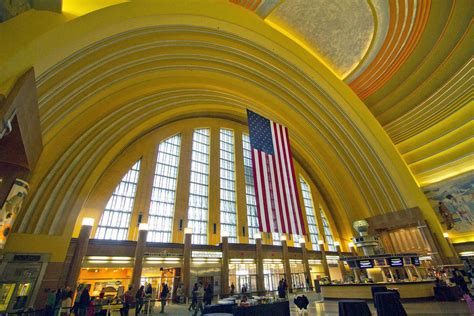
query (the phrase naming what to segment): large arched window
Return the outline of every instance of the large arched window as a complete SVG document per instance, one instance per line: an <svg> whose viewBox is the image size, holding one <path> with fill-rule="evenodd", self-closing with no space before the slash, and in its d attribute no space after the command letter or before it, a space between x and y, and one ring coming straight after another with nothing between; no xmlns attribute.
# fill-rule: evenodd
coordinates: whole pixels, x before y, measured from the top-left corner
<svg viewBox="0 0 474 316"><path fill-rule="evenodd" d="M192 227L192 243L197 244L207 244L208 239L207 236L208 212L209 204L209 173L210 151L210 130L205 128L203 129L195 129L193 133L190 185L188 215L188 227Z"/></svg>
<svg viewBox="0 0 474 316"><path fill-rule="evenodd" d="M151 200L150 204L148 222L149 228L147 240L153 242L171 242L172 238L173 219L175 210L176 189L177 181L180 152L181 136L176 135L160 143L158 149L155 172L153 183Z"/></svg>
<svg viewBox="0 0 474 316"><path fill-rule="evenodd" d="M316 217L315 216L315 212L310 187L306 182L300 174L300 181L303 200L307 218L309 232L308 233L312 244L313 250L321 250L318 243L319 237Z"/></svg>
<svg viewBox="0 0 474 316"><path fill-rule="evenodd" d="M226 231L229 235L229 242L233 243L237 243L236 214L236 191L235 170L234 137L234 133L232 130L220 128L220 216L221 232Z"/></svg>
<svg viewBox="0 0 474 316"><path fill-rule="evenodd" d="M107 203L100 220L94 237L100 239L124 240L132 237L136 225L130 221L144 213L148 227L147 242L169 243L180 240L182 236L172 230L176 227L190 227L192 231L192 244L205 244L219 242L219 232L227 232L231 243L239 243L239 230L243 236L248 236L248 243L255 244L255 234L260 233L250 138L245 126L238 123L225 120L201 119L197 122L193 120L188 124L172 124L149 134L152 138L141 144L150 144L156 139L162 139L156 147L136 144L125 155L135 158L139 151L144 158L134 164L114 190ZM311 241L314 250L319 250L318 240L326 239L329 250L335 250L333 237L326 217L320 205L313 205L312 183L299 174L302 205L306 211L308 226L307 239ZM271 237L274 245L281 245L282 233L263 233L264 240L268 242ZM89 213L91 209L95 209L102 196L96 196L91 206L83 208ZM294 241L293 246L300 247L300 235L285 236ZM108 180L100 184L99 194L107 188ZM247 226L243 227L238 225L241 218L247 218ZM137 186L139 174L141 186ZM150 152L156 152L155 158Z"/></svg>
<svg viewBox="0 0 474 316"><path fill-rule="evenodd" d="M132 167L123 178L112 194L101 217L96 233L95 238L100 239L123 240L127 239L128 235L128 231L134 204L140 169L140 159Z"/></svg>

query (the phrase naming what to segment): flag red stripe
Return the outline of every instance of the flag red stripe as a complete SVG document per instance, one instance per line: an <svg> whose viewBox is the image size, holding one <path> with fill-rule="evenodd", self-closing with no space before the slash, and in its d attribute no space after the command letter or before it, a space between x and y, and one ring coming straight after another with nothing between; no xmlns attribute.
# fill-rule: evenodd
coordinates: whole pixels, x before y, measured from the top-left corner
<svg viewBox="0 0 474 316"><path fill-rule="evenodd" d="M268 162L269 181L271 181L270 192L271 192L272 210L272 215L273 221L276 226L278 231L282 231L281 223L279 215L279 208L277 198L277 190L275 178L274 155L269 155L267 156Z"/></svg>
<svg viewBox="0 0 474 316"><path fill-rule="evenodd" d="M263 202L264 206L263 211L264 217L267 227L267 232L271 227L269 217L266 192L266 186L264 173L263 166L263 162L261 157L260 156L258 160L259 166L259 176L261 180L261 188L260 186L262 197L263 195ZM260 151L259 154L261 153Z"/></svg>
<svg viewBox="0 0 474 316"><path fill-rule="evenodd" d="M289 165L287 159L284 153L284 147L285 145L283 139L284 127L278 124L278 130L279 144L278 153L282 162L283 179L285 184L285 198L287 205L287 210L289 221L289 230L291 234L296 234L296 227L295 227L293 206L291 198L291 185L289 181L289 169L288 171Z"/></svg>
<svg viewBox="0 0 474 316"><path fill-rule="evenodd" d="M260 231L268 231L266 225L263 224L265 224L263 206L261 202L261 194L259 182L259 174L257 174L257 166L258 162L255 156L256 156L253 149L251 147L252 164L252 168L254 179L254 187L256 198L257 209L259 221L259 227Z"/></svg>
<svg viewBox="0 0 474 316"><path fill-rule="evenodd" d="M275 225L273 213L273 200L271 194L271 181L269 171L269 165L268 156L265 152L261 151L262 170L264 178L264 182L265 186L264 190L266 199L267 211L268 223L269 221L271 231L275 231Z"/></svg>
<svg viewBox="0 0 474 316"><path fill-rule="evenodd" d="M295 206L295 210L294 214L298 222L298 225L299 235L303 235L304 233L304 228L301 209L296 182L295 170L294 168L293 161L291 158L292 156L291 149L288 132L288 129L285 129L285 136L287 155L291 172L290 176L291 178L290 180L293 186L293 188L292 192L294 200Z"/></svg>
<svg viewBox="0 0 474 316"><path fill-rule="evenodd" d="M282 187L281 164L281 160L279 159L279 155L275 154L273 158L274 158L275 162L274 167L275 165L275 172L276 176L275 176L277 183L276 182L277 188L277 199L279 207L280 217L282 223L282 230L279 232L288 233L288 221L286 212L286 208L284 204L283 199L285 195L282 191ZM272 128L274 149L277 149L278 144L277 137L277 128L276 124L272 122Z"/></svg>

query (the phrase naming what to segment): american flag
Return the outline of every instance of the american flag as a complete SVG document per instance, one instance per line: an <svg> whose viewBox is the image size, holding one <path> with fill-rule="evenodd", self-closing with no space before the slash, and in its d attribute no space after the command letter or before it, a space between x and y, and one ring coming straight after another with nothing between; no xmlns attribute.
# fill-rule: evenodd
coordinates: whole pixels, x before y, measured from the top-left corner
<svg viewBox="0 0 474 316"><path fill-rule="evenodd" d="M255 190L258 210L260 231L265 232L272 232L305 235L305 231L302 216L290 146L287 128L255 113L247 109L251 148Z"/></svg>

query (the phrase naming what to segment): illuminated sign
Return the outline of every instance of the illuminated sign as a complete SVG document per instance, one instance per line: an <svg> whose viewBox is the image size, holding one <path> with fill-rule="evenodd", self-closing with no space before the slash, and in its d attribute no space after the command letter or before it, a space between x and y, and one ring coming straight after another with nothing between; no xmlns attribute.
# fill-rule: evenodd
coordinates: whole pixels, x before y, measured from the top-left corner
<svg viewBox="0 0 474 316"><path fill-rule="evenodd" d="M394 267L400 267L404 266L403 258L399 257L391 257L393 258L388 258L386 259L389 266Z"/></svg>
<svg viewBox="0 0 474 316"><path fill-rule="evenodd" d="M222 258L222 252L215 252L197 251L192 251L192 257L195 258Z"/></svg>
<svg viewBox="0 0 474 316"><path fill-rule="evenodd" d="M411 257L411 263L415 266L420 266L420 261L419 257Z"/></svg>
<svg viewBox="0 0 474 316"><path fill-rule="evenodd" d="M374 260L372 259L363 259L361 260L357 260L357 264L360 269L364 269L373 268L374 266Z"/></svg>

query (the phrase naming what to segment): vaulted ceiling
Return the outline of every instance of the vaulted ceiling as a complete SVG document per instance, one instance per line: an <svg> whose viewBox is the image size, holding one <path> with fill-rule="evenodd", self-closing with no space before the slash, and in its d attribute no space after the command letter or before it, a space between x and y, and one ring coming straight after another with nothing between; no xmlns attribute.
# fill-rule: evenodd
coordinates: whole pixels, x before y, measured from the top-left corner
<svg viewBox="0 0 474 316"><path fill-rule="evenodd" d="M307 0L262 1L232 0L232 2L253 10L273 26L297 41L324 62L340 79L344 80L361 99L382 125L400 152L420 186L439 181L473 169L474 163L473 151L474 147L472 118L473 114L473 45L472 16L474 2L468 0L454 1L408 0L368 0L364 1L342 0Z"/></svg>

